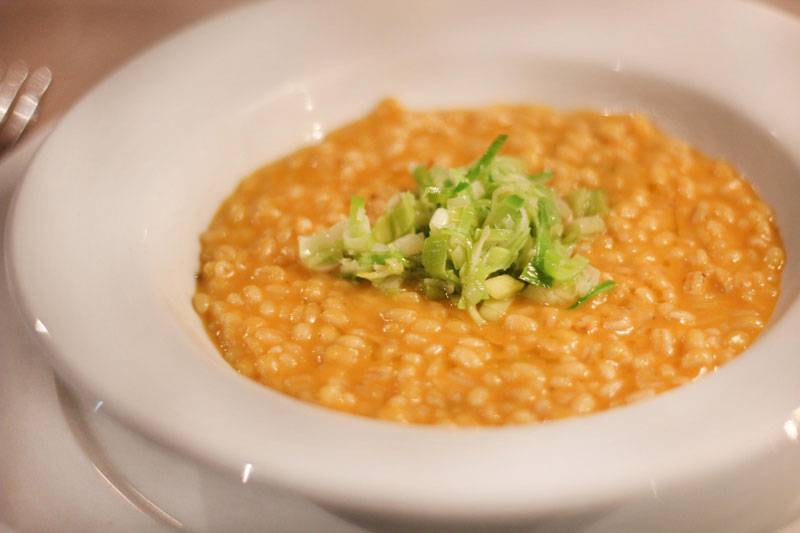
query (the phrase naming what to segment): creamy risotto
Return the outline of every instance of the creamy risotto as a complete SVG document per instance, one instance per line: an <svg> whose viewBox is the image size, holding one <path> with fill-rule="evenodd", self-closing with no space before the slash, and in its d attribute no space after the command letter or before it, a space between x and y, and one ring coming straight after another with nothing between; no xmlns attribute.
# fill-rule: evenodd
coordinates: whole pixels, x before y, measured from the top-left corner
<svg viewBox="0 0 800 533"><path fill-rule="evenodd" d="M426 112L409 111L389 99L364 119L335 131L317 145L305 148L253 173L226 199L201 239L201 263L193 305L225 359L240 373L301 400L356 414L410 423L468 426L534 422L586 414L648 398L712 372L748 347L764 328L777 300L784 254L771 210L727 162L708 158L682 141L668 137L641 115L607 115L591 111L563 112L532 106L495 106L482 109ZM542 305L519 295L499 320L481 326L451 300L428 300L412 285L390 294L371 285L308 269L298 258L298 237L318 233L348 217L351 196L365 197L367 214L374 220L396 193L416 187L410 169L415 162L450 167L470 164L499 134L509 134L501 153L521 158L530 173L552 172L550 184L561 196L580 188L603 189L608 207L603 234L577 244L577 251L617 286L572 310L562 305Z"/></svg>

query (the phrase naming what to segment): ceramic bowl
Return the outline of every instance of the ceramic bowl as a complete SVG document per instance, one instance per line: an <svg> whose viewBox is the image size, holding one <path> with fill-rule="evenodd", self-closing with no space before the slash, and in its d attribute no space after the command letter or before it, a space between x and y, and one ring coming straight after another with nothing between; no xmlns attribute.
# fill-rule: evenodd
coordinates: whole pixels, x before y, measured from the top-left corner
<svg viewBox="0 0 800 533"><path fill-rule="evenodd" d="M526 525L603 529L664 521L675 526L739 529L775 527L800 512L796 410L800 404L800 263L800 172L800 68L800 24L768 8L749 3L664 1L491 2L443 0L401 2L272 2L244 7L189 29L140 56L99 85L63 119L39 153L17 193L8 228L8 264L16 299L27 324L60 376L85 398L102 401L105 409L133 431L212 468L239 476L250 485L294 492L359 521L405 526ZM471 430L405 426L342 414L296 401L238 375L218 355L191 306L199 249L198 239L222 199L253 169L364 113L388 95L417 108L464 107L496 102L536 102L555 107L643 111L669 132L737 165L774 208L788 257L779 304L765 332L747 352L712 375L648 401L583 418L529 426Z"/></svg>

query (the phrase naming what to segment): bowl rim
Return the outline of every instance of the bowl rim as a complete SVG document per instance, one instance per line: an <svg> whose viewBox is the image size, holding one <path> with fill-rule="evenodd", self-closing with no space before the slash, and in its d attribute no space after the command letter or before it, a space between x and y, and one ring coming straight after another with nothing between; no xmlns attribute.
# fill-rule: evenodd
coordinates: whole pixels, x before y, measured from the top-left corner
<svg viewBox="0 0 800 533"><path fill-rule="evenodd" d="M662 422L679 423L670 407L679 402L686 417L691 404L709 395L722 394L733 384L742 384L752 369L751 360L738 359L726 365L726 372L664 394L645 403L596 414L584 419L559 421L537 426L453 430L433 427L408 427L329 411L288 399L240 376L220 372L213 362L200 362L189 375L232 395L226 406L235 407L260 399L275 409L256 413L274 417L269 431L263 428L242 448L217 435L208 435L208 429L235 429L240 437L244 423L201 401L202 391L182 386L180 401L157 378L151 383L155 398L170 399L163 412L153 412L153 402L121 392L92 373L92 363L82 358L81 351L102 349L96 343L114 335L78 342L78 335L62 333L83 316L63 316L49 309L42 284L55 291L61 277L37 278L31 265L54 260L31 243L32 236L41 237L44 230L37 226L42 207L36 203L61 161L82 144L81 132L132 79L147 74L164 74L163 68L196 45L262 21L321 16L325 4L275 2L239 8L183 31L128 63L93 90L67 114L38 154L14 197L7 226L7 269L13 296L29 328L60 375L83 394L101 399L114 416L152 439L233 474L250 464L252 482L278 485L333 505L435 516L507 516L549 512L575 506L592 506L648 489L651 482L667 485L681 483L700 472L711 473L755 455L766 454L782 435L783 425L800 403L800 387L790 394L785 384L767 394L753 393L747 397L761 402L748 414L756 431L742 435L725 426L741 404L719 405L714 419L697 417L684 427L704 428L693 444L694 458L684 450L668 452L675 444ZM760 5L715 1L692 11L695 23L722 15L745 21L760 32L776 28L795 31L800 44L800 24ZM589 467L592 461L616 458L615 469L599 468L597 473L554 472L567 462L553 455L552 464L520 464L519 471L503 474L504 489L490 478L493 471L525 457L525 450L552 452L571 441L569 452L582 456L574 469ZM768 117L782 145L796 161L800 161L800 132L793 124L800 124L798 110L777 111L771 104L754 102L747 107L747 114ZM750 349L778 353L787 340L799 339L791 324L800 322L800 303L795 299L782 316ZM561 16L591 9L588 1L560 7L557 2L538 2L534 8L519 2L504 2L504 7L530 13L535 10ZM632 442L618 443L612 434L615 429L631 427L635 423L644 426L621 434L635 442L652 446L654 435L666 439L654 450L631 455ZM663 15L677 8L650 0L640 3L630 16ZM209 408L218 419L190 421L194 402ZM419 456L432 449L436 460L446 461L447 451L456 456L442 468ZM354 0L352 7L378 19L380 9ZM534 466L550 480L551 494L543 494ZM429 487L411 492L421 473L430 472ZM479 2L460 3L465 12L484 13ZM131 380L153 379L145 369L130 370ZM385 448L380 453L360 447L353 435L372 446ZM786 354L770 353L776 364L788 364ZM425 2L412 2L394 11L419 9ZM473 481L482 477L488 480L485 489L477 490ZM712 454L721 437L726 438L729 446ZM333 448L320 454L319 443L323 438ZM792 75L789 85L800 89L800 75ZM580 450L587 441L602 450ZM792 63L773 56L770 65ZM467 465L467 472L454 472L456 464ZM691 80L702 88L708 77ZM303 464L284 458L304 456ZM385 477L397 476L390 484ZM696 5L685 0L683 7ZM446 471L454 476L443 480Z"/></svg>

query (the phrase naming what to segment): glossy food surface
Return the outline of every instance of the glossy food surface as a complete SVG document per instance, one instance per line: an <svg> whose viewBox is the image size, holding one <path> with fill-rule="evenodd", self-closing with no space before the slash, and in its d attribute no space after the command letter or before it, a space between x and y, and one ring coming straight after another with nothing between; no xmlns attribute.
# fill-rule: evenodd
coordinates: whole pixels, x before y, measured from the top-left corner
<svg viewBox="0 0 800 533"><path fill-rule="evenodd" d="M541 107L499 105L483 109L427 112L409 111L390 99L365 118L332 133L319 144L298 151L250 175L223 204L202 239L201 265L194 306L226 360L241 373L302 400L357 414L413 423L457 425L490 425L533 422L585 414L641 400L690 381L719 367L741 352L760 334L777 301L784 254L771 210L727 162L710 159L683 142L666 136L641 115L608 115L591 111L561 112ZM510 134L502 153L522 158L531 172L552 171L552 186L561 194L580 187L604 189L608 200L607 233L577 247L617 288L576 309L543 305L518 297L502 320L481 327L450 302L429 301L412 289L388 295L371 286L308 270L297 259L297 237L319 231L346 218L351 195L366 197L369 215L374 219L392 195L415 186L408 168L414 163L461 166L477 158L496 134Z"/></svg>

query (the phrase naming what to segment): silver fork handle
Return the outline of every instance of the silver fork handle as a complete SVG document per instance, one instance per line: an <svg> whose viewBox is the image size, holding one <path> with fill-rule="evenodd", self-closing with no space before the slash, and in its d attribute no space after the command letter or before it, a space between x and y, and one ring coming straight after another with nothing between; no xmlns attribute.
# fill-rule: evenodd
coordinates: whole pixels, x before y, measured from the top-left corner
<svg viewBox="0 0 800 533"><path fill-rule="evenodd" d="M3 100L0 100L0 136L0 151L15 144L26 128L33 119L42 96L48 88L52 80L52 73L47 67L40 67L32 74L24 85L11 112L7 117L3 126L3 118L8 112L8 108L2 109Z"/></svg>
<svg viewBox="0 0 800 533"><path fill-rule="evenodd" d="M18 60L9 67L4 76L2 74L2 69L0 69L0 127L4 123L6 116L27 76L28 72L27 64Z"/></svg>

